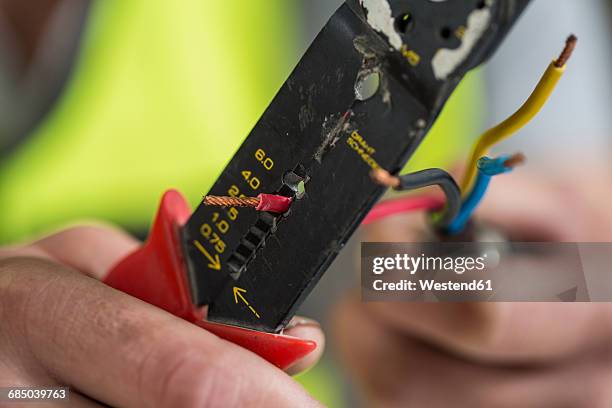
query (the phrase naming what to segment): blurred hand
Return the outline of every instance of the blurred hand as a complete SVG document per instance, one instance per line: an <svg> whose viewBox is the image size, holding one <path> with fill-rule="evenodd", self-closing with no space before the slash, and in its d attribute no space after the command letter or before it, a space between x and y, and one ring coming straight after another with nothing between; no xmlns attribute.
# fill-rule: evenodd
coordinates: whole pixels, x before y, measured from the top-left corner
<svg viewBox="0 0 612 408"><path fill-rule="evenodd" d="M335 334L340 355L373 406L439 407L612 407L612 304L485 303L437 304L411 303L361 303L357 295L343 301L335 315ZM558 183L517 174L501 177L492 183L492 188L478 214L480 219L504 229L514 240L532 241L543 240L577 242L612 241L612 186L606 172L591 172L589 178L575 172ZM417 242L425 227L422 213L395 217L373 225L366 230L366 240L372 242ZM597 174L598 183L584 183Z"/></svg>
<svg viewBox="0 0 612 408"><path fill-rule="evenodd" d="M27 246L0 249L0 386L70 386L72 406L101 406L98 402L114 406L129 407L276 406L313 406L318 405L289 376L248 351L223 340L204 330L154 307L108 287L98 281L116 262L138 246L137 242L120 231L99 227L81 227L58 233ZM286 334L312 339L323 345L323 336L318 326L302 319ZM305 369L318 359L322 351L322 345L316 351L292 368L292 373Z"/></svg>

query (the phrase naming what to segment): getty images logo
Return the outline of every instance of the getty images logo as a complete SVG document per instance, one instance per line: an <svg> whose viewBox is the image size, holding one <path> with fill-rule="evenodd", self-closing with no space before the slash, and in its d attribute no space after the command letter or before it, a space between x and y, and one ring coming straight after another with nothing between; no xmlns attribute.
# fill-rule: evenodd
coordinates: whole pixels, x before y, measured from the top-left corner
<svg viewBox="0 0 612 408"><path fill-rule="evenodd" d="M488 253L478 257L449 256L445 257L439 256L426 256L424 253L416 257L405 254L396 254L395 256L385 257L377 257L373 258L372 272L376 275L380 275L388 271L404 271L414 276L418 272L441 271L451 271L458 275L462 275L466 272L476 271L480 272L485 270L487 266L486 263Z"/></svg>

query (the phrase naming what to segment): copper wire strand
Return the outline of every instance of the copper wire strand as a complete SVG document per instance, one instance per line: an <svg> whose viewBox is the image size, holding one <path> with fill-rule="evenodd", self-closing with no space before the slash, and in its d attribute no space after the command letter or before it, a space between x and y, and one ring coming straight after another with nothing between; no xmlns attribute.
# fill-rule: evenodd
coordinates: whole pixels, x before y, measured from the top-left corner
<svg viewBox="0 0 612 408"><path fill-rule="evenodd" d="M229 207L244 207L257 208L260 203L260 198L253 198L249 197L245 198L228 197L210 196L206 196L203 200L203 204L208 206Z"/></svg>
<svg viewBox="0 0 612 408"><path fill-rule="evenodd" d="M560 68L566 65L571 56L575 49L577 44L577 38L573 33L567 38L565 47L561 53L559 57L554 63L555 67Z"/></svg>
<svg viewBox="0 0 612 408"><path fill-rule="evenodd" d="M397 188L401 185L400 179L396 176L391 175L388 171L383 169L379 168L378 169L372 170L370 174L371 178L378 184L386 187L393 188Z"/></svg>
<svg viewBox="0 0 612 408"><path fill-rule="evenodd" d="M525 163L526 162L526 158L524 154L522 153L516 153L504 162L504 166L508 168L514 168Z"/></svg>

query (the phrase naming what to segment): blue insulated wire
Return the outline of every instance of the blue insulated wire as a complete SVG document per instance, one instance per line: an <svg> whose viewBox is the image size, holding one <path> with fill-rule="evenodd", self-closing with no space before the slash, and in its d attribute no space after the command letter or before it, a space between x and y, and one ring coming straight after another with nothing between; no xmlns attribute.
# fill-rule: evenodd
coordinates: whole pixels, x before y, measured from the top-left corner
<svg viewBox="0 0 612 408"><path fill-rule="evenodd" d="M511 156L502 156L495 159L484 157L478 161L478 173L476 181L472 190L463 203L459 212L446 229L446 232L451 235L455 235L462 232L470 218L482 200L488 188L492 177L501 174L510 172L514 169L505 166L505 163Z"/></svg>

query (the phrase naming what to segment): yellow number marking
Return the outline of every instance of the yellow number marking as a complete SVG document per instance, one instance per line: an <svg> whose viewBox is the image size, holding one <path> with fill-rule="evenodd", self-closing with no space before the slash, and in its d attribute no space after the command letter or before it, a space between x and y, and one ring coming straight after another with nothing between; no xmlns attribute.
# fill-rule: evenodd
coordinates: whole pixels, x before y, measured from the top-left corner
<svg viewBox="0 0 612 408"><path fill-rule="evenodd" d="M256 177L250 177L252 176L252 172L247 170L243 171L242 172L242 176L243 176L245 180L253 190L258 190L261 184L260 180Z"/></svg>
<svg viewBox="0 0 612 408"><path fill-rule="evenodd" d="M255 158L261 163L266 170L270 171L274 166L274 162L270 157L266 157L266 154L264 150L260 149L258 149L255 154Z"/></svg>

